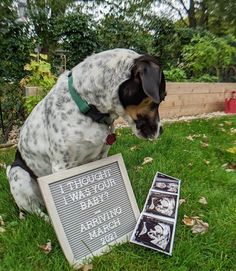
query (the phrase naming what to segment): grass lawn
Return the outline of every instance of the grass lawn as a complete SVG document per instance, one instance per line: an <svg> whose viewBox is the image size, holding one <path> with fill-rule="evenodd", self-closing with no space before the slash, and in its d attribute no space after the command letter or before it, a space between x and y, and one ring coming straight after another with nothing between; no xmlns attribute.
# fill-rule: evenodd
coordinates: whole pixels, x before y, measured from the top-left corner
<svg viewBox="0 0 236 271"><path fill-rule="evenodd" d="M224 270L231 271L236 270L236 170L229 172L222 165L228 163L228 167L235 167L236 161L236 154L226 151L236 145L236 115L206 120L198 120L168 124L164 124L164 132L160 139L155 142L144 141L136 138L129 129L121 129L117 131L118 135L117 143L111 147L110 155L117 153L122 153L139 207L141 211L154 176L157 171L182 179L180 198L187 200L179 208L177 227L173 252L173 256L168 256L137 245L128 243L114 247L109 253L100 257L95 257L93 261L93 270L104 271L120 270L135 271L188 271L209 271ZM29 214L25 220L19 220L18 211L11 197L5 171L0 170L0 214L5 222L4 227L6 231L0 234L0 271L34 271L41 270L45 271L72 270L63 255L52 227L39 218ZM184 215L193 216L198 216L205 222L209 223L209 230L204 234L192 234L191 229L182 222ZM14 150L0 153L0 162L12 163L14 155ZM52 242L53 248L50 254L44 254L38 246L46 243L49 238ZM142 166L143 161L145 157L153 157L153 162ZM204 205L199 202L200 197L205 197L208 203ZM131 150L132 146L137 146L136 150Z"/></svg>

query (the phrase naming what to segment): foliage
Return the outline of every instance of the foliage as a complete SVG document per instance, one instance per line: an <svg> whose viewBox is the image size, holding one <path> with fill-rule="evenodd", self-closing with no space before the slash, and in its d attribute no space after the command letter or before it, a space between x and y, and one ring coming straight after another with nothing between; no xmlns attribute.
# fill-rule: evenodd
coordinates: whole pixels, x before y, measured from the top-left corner
<svg viewBox="0 0 236 271"><path fill-rule="evenodd" d="M24 119L23 100L23 91L19 86L19 84L15 83L0 82L0 98L1 106L3 117L3 124L5 132L4 139L6 142L9 133L14 125L20 126L22 123Z"/></svg>
<svg viewBox="0 0 236 271"><path fill-rule="evenodd" d="M160 57L161 61L165 65L169 64L173 64L173 44L175 44L176 36L176 29L173 22L167 18L159 17L155 16L151 15L153 16L148 16L148 20L146 24L146 26L151 34L152 34L152 45L154 53L159 57Z"/></svg>
<svg viewBox="0 0 236 271"><path fill-rule="evenodd" d="M29 114L38 102L46 95L48 91L52 88L56 81L56 77L51 73L51 64L47 62L46 63L47 57L47 55L41 54L38 55L32 54L30 55L32 58L30 63L25 65L24 68L26 71L30 72L30 75L28 75L22 79L20 83L22 88L26 87L27 86L34 86L38 87L41 91L41 93L37 96L29 96L25 98L25 108L28 114Z"/></svg>
<svg viewBox="0 0 236 271"><path fill-rule="evenodd" d="M44 96L42 95L39 95L35 96L29 96L25 97L24 105L24 109L26 110L27 115L29 115L37 104L42 100Z"/></svg>
<svg viewBox="0 0 236 271"><path fill-rule="evenodd" d="M25 70L31 73L27 76L21 80L21 85L22 87L29 86L38 86L42 88L44 94L52 88L56 81L56 77L51 73L51 64L45 61L48 59L47 55L41 54L38 55L34 54L29 54L32 58L30 63L24 66L24 70Z"/></svg>
<svg viewBox="0 0 236 271"><path fill-rule="evenodd" d="M204 72L210 68L215 68L216 71L215 74L219 79L220 75L220 69L228 66L233 64L236 53L236 48L228 44L227 40L222 38L216 37L213 34L206 36L195 35L191 40L191 43L184 46L183 51L183 57L185 64L185 68L192 72L192 76L196 77L200 77Z"/></svg>
<svg viewBox="0 0 236 271"><path fill-rule="evenodd" d="M128 20L128 19L121 15L108 14L102 19L97 29L99 38L100 50L105 50L115 48L129 48L137 51L138 52L144 52L153 53L152 44L152 37L148 31L142 28L134 22Z"/></svg>
<svg viewBox="0 0 236 271"><path fill-rule="evenodd" d="M54 39L53 31L54 27L54 20L59 16L64 16L67 9L75 1L69 0L52 0L48 1L42 0L27 0L27 11L32 30L33 30L33 35L40 50L40 52L47 54L51 57L56 47L57 40Z"/></svg>
<svg viewBox="0 0 236 271"><path fill-rule="evenodd" d="M218 82L219 80L220 79L216 76L214 76L207 74L203 74L203 75L197 78L193 78L193 80L191 81L198 82L210 82L208 83L214 82Z"/></svg>
<svg viewBox="0 0 236 271"><path fill-rule="evenodd" d="M182 69L177 67L175 68L176 67L171 67L171 69L167 70L164 71L165 77L166 80L168 81L177 82L186 81L187 79L187 77L185 71Z"/></svg>
<svg viewBox="0 0 236 271"><path fill-rule="evenodd" d="M25 64L29 61L29 54L32 47L32 40L29 38L27 33L29 30L27 25L21 25L13 21L11 21L5 26L4 31L0 31L0 53L1 57L0 74L1 77L8 81L18 80L24 76L24 72L23 68Z"/></svg>
<svg viewBox="0 0 236 271"><path fill-rule="evenodd" d="M54 22L54 35L58 42L58 46L66 51L68 68L71 68L76 65L86 57L92 53L97 50L98 46L96 32L94 27L94 23L90 16L86 15L81 12L72 12L62 16L58 17Z"/></svg>

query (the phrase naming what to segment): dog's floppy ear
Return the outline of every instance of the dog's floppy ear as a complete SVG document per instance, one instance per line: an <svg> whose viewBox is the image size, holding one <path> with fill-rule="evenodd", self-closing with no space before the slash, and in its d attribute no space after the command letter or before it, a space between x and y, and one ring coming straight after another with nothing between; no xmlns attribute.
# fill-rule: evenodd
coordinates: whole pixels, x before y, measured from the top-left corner
<svg viewBox="0 0 236 271"><path fill-rule="evenodd" d="M151 65L148 63L142 63L140 68L139 66L139 74L141 81L143 89L146 95L150 97L154 100L154 102L159 104L161 101L161 99L159 91L160 83L161 85L162 74L160 69L159 66L155 65Z"/></svg>

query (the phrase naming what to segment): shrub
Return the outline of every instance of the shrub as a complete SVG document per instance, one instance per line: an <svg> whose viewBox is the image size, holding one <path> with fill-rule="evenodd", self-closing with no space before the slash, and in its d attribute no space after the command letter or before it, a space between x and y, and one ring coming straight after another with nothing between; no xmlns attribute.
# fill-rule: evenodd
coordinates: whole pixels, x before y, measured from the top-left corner
<svg viewBox="0 0 236 271"><path fill-rule="evenodd" d="M0 99L3 118L3 128L5 131L5 133L2 138L5 141L7 141L8 135L14 125L18 126L19 127L23 123L24 119L23 96L23 91L19 86L19 85L15 83L11 83L3 82L4 81L0 82Z"/></svg>
<svg viewBox="0 0 236 271"><path fill-rule="evenodd" d="M168 70L164 71L165 77L167 81L177 82L186 81L187 79L187 77L185 71L182 69L177 67L177 68L172 67L170 70Z"/></svg>
<svg viewBox="0 0 236 271"><path fill-rule="evenodd" d="M22 79L20 83L23 88L27 86L32 86L39 87L40 91L39 95L37 96L31 96L25 97L25 101L24 105L27 113L29 114L36 105L48 92L53 86L54 85L56 81L56 77L51 73L51 67L50 63L46 62L47 58L47 55L39 54L40 55L31 54L32 59L30 63L25 65L24 69L29 72L30 72L30 75L28 75L24 78Z"/></svg>

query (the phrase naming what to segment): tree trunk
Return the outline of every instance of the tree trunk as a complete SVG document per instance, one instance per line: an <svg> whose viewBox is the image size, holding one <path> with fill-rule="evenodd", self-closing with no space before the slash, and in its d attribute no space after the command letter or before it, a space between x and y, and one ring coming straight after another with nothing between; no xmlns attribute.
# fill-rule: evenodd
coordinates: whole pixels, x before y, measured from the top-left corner
<svg viewBox="0 0 236 271"><path fill-rule="evenodd" d="M194 0L190 0L190 7L188 11L188 17L189 23L189 27L194 28L196 28L197 24L196 19L196 14L195 9Z"/></svg>

